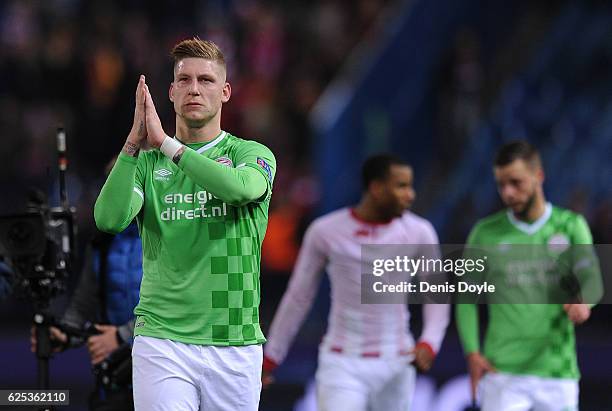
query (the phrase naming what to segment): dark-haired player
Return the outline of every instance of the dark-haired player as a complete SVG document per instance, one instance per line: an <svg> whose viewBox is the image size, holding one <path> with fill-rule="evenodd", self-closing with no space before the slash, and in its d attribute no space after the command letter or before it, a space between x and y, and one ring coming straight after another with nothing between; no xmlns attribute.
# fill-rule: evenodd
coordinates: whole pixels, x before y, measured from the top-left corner
<svg viewBox="0 0 612 411"><path fill-rule="evenodd" d="M409 331L409 312L406 304L361 304L361 246L368 244L401 244L424 245L438 244L437 235L429 222L407 210L415 199L412 167L390 155L377 155L365 161L362 172L363 195L359 204L352 208L343 208L316 219L307 230L290 282L272 324L264 351L264 382L270 379L270 372L285 359L289 347L310 308L317 290L323 270L327 271L331 284L331 307L327 332L320 346L316 378L318 407L320 411L355 410L405 411L410 409L416 377L412 361L422 370L429 370L442 342L449 319L449 305L424 305L424 329L417 344Z"/></svg>
<svg viewBox="0 0 612 411"><path fill-rule="evenodd" d="M572 411L578 409L578 385L579 371L576 357L574 325L583 323L590 317L590 304L578 302L565 304L518 304L488 304L489 320L483 352L479 345L478 315L477 306L472 304L458 304L456 312L457 325L468 363L472 385L472 395L475 395L477 385L484 375L481 387L482 411ZM494 172L499 194L507 208L478 222L471 232L467 242L469 246L494 247L516 245L520 247L528 246L541 256L533 260L517 261L512 266L522 267L522 272L506 274L512 269L510 264L495 268L503 271L504 275L512 275L531 289L545 286L537 282L550 270L540 267L544 249L548 246L558 247L593 243L585 218L575 213L555 206L546 201L543 189L544 173L540 157L536 149L526 141L514 141L500 148L494 162ZM591 269L576 263L575 270Z"/></svg>

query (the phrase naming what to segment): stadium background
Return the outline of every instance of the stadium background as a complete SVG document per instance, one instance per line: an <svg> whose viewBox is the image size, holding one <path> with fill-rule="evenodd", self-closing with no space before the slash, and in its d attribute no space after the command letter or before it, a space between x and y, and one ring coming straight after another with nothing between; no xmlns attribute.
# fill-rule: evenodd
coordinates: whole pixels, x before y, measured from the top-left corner
<svg viewBox="0 0 612 411"><path fill-rule="evenodd" d="M195 34L218 42L226 54L233 91L231 102L223 107L223 129L268 145L278 157L278 171L263 256L262 289L263 326L266 331L286 283L305 225L319 214L356 202L359 195L359 166L368 154L390 150L414 164L418 197L414 210L433 221L443 243L461 243L476 219L500 208L489 168L494 149L508 139L527 138L541 148L547 173L546 192L551 201L586 215L597 243L612 243L612 5L605 1L401 0L367 0L257 1L253 0L165 1L6 0L0 3L0 112L1 214L23 210L28 188L35 185L49 193L51 204L57 204L54 129L61 121L68 131L69 197L78 209L80 247L93 231L92 205L101 185L104 165L120 148L131 125L134 90L139 73L145 73L167 131L174 120L166 92L172 74L168 51L175 42ZM610 306L598 306L588 324L578 328L578 353L583 375L581 383L582 411L612 410L612 331ZM316 348L324 329L328 300L325 285L288 358L277 372L278 384L262 394L261 410L288 410L301 395L316 368ZM0 303L0 387L4 388L35 388L36 362L29 350L30 305L11 296ZM418 389L423 410L460 410L465 366L453 323L434 368ZM71 389L72 405L65 410L82 410L92 381L85 348L58 354L51 362L53 387ZM54 309L61 310L67 300L65 295L54 302ZM419 307L413 307L414 326L418 329Z"/></svg>

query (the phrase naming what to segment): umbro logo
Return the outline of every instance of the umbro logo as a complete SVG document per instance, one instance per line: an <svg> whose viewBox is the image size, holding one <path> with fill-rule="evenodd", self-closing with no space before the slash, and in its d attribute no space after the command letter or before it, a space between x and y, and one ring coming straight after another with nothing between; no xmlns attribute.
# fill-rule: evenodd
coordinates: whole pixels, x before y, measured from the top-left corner
<svg viewBox="0 0 612 411"><path fill-rule="evenodd" d="M164 181L168 181L170 176L174 173L173 172L164 168L153 171L155 172L154 173L154 179L157 180Z"/></svg>
<svg viewBox="0 0 612 411"><path fill-rule="evenodd" d="M156 174L159 176L164 177L166 177L174 173L171 173L173 172L166 169L162 168L163 169L156 170L155 173Z"/></svg>

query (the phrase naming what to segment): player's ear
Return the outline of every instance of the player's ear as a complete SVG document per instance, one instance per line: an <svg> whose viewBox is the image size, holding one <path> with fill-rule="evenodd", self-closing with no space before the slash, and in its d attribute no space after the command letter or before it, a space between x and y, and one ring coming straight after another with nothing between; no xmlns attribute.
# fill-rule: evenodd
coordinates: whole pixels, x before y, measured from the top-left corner
<svg viewBox="0 0 612 411"><path fill-rule="evenodd" d="M545 173L542 167L540 167L537 172L537 176L538 180L541 184L543 184L545 180Z"/></svg>
<svg viewBox="0 0 612 411"><path fill-rule="evenodd" d="M227 82L226 81L222 91L222 96L221 100L223 104L224 103L228 102L231 96L231 85Z"/></svg>
<svg viewBox="0 0 612 411"><path fill-rule="evenodd" d="M379 180L373 180L372 182L371 180L369 187L368 186L368 191L373 197L378 198L380 197L382 192L384 188L383 181Z"/></svg>
<svg viewBox="0 0 612 411"><path fill-rule="evenodd" d="M169 98L171 102L174 102L173 89L174 84L175 83L171 82L169 88Z"/></svg>

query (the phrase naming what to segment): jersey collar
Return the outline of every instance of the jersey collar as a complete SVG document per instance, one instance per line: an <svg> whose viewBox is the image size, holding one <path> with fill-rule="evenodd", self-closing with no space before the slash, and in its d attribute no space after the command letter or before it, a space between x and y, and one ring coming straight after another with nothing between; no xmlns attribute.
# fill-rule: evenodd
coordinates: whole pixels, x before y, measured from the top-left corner
<svg viewBox="0 0 612 411"><path fill-rule="evenodd" d="M227 134L226 132L222 130L218 136L213 140L197 150L195 151L200 154L206 151L215 146L223 140Z"/></svg>
<svg viewBox="0 0 612 411"><path fill-rule="evenodd" d="M374 227L380 227L385 226L389 224L394 220L392 219L385 221L371 222L373 221L367 221L358 216L354 208L350 208L349 211L352 218L359 223L362 224Z"/></svg>
<svg viewBox="0 0 612 411"><path fill-rule="evenodd" d="M200 154L214 147L224 139L227 134L228 133L222 130L217 137L208 143L196 150L195 151ZM176 136L173 137L178 141L178 140Z"/></svg>
<svg viewBox="0 0 612 411"><path fill-rule="evenodd" d="M510 209L507 210L507 216L511 224L515 226L519 230L529 235L536 233L549 219L552 213L552 207L551 203L546 203L545 208L543 215L532 223L527 223L523 221L518 220L514 215Z"/></svg>

